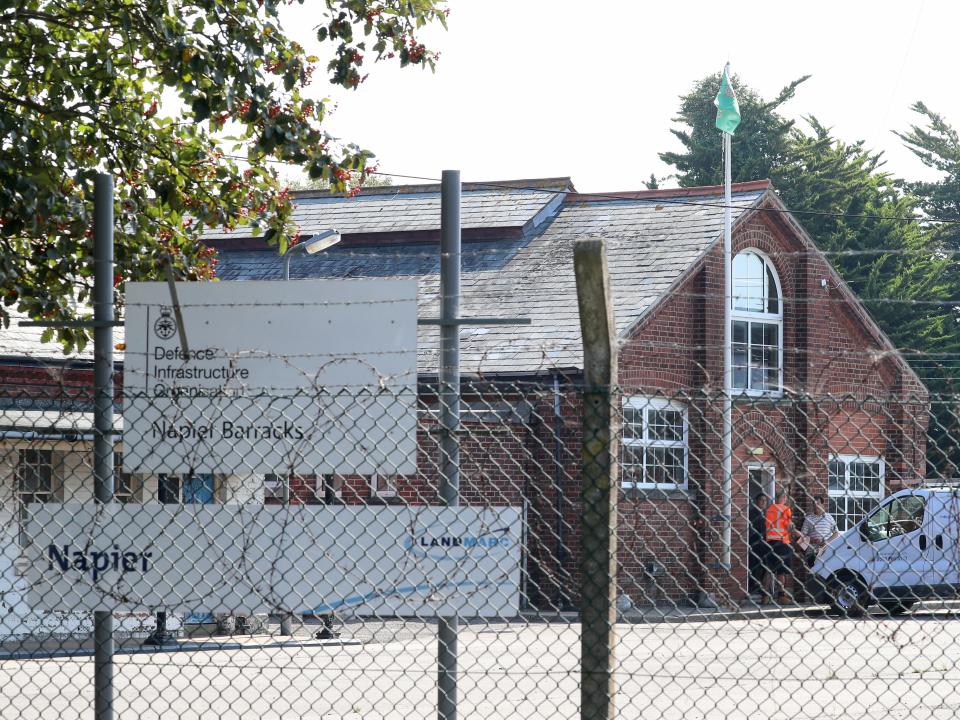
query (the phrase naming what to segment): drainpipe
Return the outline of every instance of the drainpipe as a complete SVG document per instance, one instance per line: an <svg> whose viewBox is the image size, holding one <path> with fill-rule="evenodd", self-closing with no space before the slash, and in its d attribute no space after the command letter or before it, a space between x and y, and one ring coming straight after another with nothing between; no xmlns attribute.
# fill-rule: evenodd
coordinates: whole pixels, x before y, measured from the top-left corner
<svg viewBox="0 0 960 720"><path fill-rule="evenodd" d="M559 572L557 603L558 609L565 610L570 606L567 588L563 586L570 577L566 567L568 555L564 540L563 522L563 511L564 495L561 483L562 478L561 463L561 441L560 436L562 424L561 409L560 380L559 374L555 373L553 378L554 402L554 437L553 458L554 466L555 510L556 515L555 526L556 549L555 554L557 559Z"/></svg>

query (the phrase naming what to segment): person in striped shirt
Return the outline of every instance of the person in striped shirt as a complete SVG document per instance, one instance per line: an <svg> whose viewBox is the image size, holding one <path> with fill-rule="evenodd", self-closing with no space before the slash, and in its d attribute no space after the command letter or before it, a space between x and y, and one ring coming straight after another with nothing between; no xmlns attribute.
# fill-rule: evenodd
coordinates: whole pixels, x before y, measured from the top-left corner
<svg viewBox="0 0 960 720"><path fill-rule="evenodd" d="M808 565L812 563L820 549L837 537L839 533L837 524L832 515L827 512L824 499L816 496L813 500L813 511L806 515L800 533L810 541L807 551Z"/></svg>

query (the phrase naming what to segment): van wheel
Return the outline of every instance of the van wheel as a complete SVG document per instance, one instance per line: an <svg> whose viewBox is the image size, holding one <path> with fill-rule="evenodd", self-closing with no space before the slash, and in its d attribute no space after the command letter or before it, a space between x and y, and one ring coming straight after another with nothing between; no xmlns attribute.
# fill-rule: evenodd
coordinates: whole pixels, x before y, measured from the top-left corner
<svg viewBox="0 0 960 720"><path fill-rule="evenodd" d="M881 608L888 614L891 616L898 616L906 614L917 602L914 600L907 600L903 601L897 601L880 603Z"/></svg>
<svg viewBox="0 0 960 720"><path fill-rule="evenodd" d="M847 576L839 578L834 578L828 583L827 591L832 611L839 615L847 617L858 617L864 615L867 599L867 591L862 582L858 578L851 576Z"/></svg>

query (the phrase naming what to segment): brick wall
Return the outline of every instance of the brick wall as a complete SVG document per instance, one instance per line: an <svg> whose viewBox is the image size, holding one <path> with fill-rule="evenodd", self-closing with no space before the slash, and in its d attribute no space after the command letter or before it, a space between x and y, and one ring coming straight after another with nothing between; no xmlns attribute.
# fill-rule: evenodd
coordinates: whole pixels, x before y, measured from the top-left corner
<svg viewBox="0 0 960 720"><path fill-rule="evenodd" d="M806 509L812 492L825 493L827 460L832 453L881 455L887 462L887 483L891 490L924 476L926 396L923 386L892 357L849 304L823 257L808 253L799 240L762 213L739 226L734 236L734 253L755 248L767 256L779 274L783 297L784 389L783 399L738 398L733 415L733 535L731 572L717 567L722 555L721 438L723 310L723 258L720 244L637 326L620 351L620 380L625 394L673 397L687 404L690 430L690 467L687 491L667 493L628 491L621 503L621 583L633 598L648 595L652 580L643 571L650 557L668 569L658 588L669 597L681 599L702 587L722 599L740 600L746 587L748 501L747 463L762 463L774 467L778 483L788 485L797 507Z"/></svg>

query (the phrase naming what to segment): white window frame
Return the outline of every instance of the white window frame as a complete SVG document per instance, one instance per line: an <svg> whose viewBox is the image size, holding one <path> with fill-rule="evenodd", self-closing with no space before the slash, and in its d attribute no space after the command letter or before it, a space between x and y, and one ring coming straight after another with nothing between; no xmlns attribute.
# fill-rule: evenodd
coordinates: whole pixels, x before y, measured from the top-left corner
<svg viewBox="0 0 960 720"><path fill-rule="evenodd" d="M683 450L683 483L655 483L627 480L623 472L623 464L621 460L621 486L625 489L685 490L688 486L689 445L688 440L689 433L688 410L686 405L666 399L642 396L631 396L623 398L623 407L642 411L642 438L627 438L621 429L621 448L634 447L646 449L659 447ZM682 440L650 440L649 435L648 410L671 410L680 412L682 420ZM646 477L647 455L644 451L640 477Z"/></svg>
<svg viewBox="0 0 960 720"><path fill-rule="evenodd" d="M732 393L757 397L781 397L783 392L784 338L783 305L783 295L781 282L777 270L767 255L758 249L750 247L740 251L735 255L754 254L764 263L764 280L768 269L771 273L777 289L778 298L777 302L778 310L777 314L770 313L739 310L735 308L736 287L731 268L731 281L732 295L729 299L730 305L730 331L731 353L730 382ZM777 357L777 389L751 389L751 327L752 323L776 325L778 334ZM746 348L747 362L747 387L740 388L734 387L733 350L734 322L747 322Z"/></svg>
<svg viewBox="0 0 960 720"><path fill-rule="evenodd" d="M841 531L853 526L858 520L848 525L846 519L851 515L848 511L848 504L851 499L857 499L876 500L876 505L865 513L864 518L872 513L882 501L886 494L885 477L885 462L882 457L869 455L845 454L831 454L828 459L828 471L827 486L829 499L844 499L843 523L835 517ZM850 491L850 480L851 466L854 463L879 464L879 491ZM842 491L829 489L829 465L834 462L844 463L844 487Z"/></svg>
<svg viewBox="0 0 960 720"><path fill-rule="evenodd" d="M370 498L392 498L397 497L398 493L397 488L397 478L391 475L377 474L369 476Z"/></svg>
<svg viewBox="0 0 960 720"><path fill-rule="evenodd" d="M331 483L333 490L333 503L342 503L344 495L345 479L342 475L335 474L328 474L331 478ZM316 487L316 491L321 498L325 498L326 494L325 475L322 474L317 476Z"/></svg>

